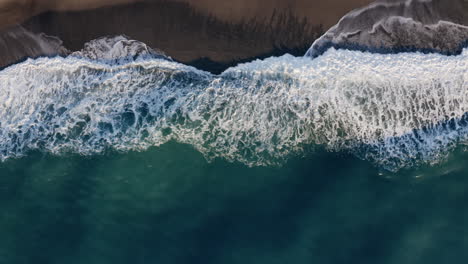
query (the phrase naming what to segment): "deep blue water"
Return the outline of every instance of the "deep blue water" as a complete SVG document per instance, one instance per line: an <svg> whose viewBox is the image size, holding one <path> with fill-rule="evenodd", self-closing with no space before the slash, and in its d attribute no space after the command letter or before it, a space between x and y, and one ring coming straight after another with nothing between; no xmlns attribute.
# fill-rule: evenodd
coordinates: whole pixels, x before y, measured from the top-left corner
<svg viewBox="0 0 468 264"><path fill-rule="evenodd" d="M442 165L390 173L381 171L369 163L344 154L319 152L290 160L285 166L269 168L262 167L250 168L245 165L218 160L209 163L192 147L175 143L169 143L159 148L152 148L145 152L124 154L112 153L90 157L72 155L60 157L34 153L24 158L8 161L0 165L0 263L205 263L458 263L467 258L468 177L467 154L459 153Z"/></svg>

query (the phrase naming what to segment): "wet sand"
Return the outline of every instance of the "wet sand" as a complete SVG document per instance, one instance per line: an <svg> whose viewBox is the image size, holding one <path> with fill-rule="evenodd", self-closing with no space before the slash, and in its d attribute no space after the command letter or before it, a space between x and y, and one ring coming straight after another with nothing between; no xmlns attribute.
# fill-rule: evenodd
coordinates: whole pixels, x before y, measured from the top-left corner
<svg viewBox="0 0 468 264"><path fill-rule="evenodd" d="M48 11L76 11L99 8L101 7L140 2L140 0L58 0L0 0L0 29L5 29L18 23L22 23L23 22L32 16Z"/></svg>
<svg viewBox="0 0 468 264"><path fill-rule="evenodd" d="M248 18L255 17L260 18L269 17L275 10L279 11L287 9L291 9L296 15L306 17L310 20L319 23L324 24L325 27L329 27L337 23L340 18L348 12L352 10L366 5L374 1L372 0L330 0L326 1L316 0L240 0L230 1L208 0L181 0L189 3L200 10L207 13L212 13L218 17L229 21L236 20L238 21L246 17Z"/></svg>
<svg viewBox="0 0 468 264"><path fill-rule="evenodd" d="M310 45L317 36L309 33L302 39L300 32L290 36L294 39L288 43L276 43L277 39L265 36L251 37L243 31L239 34L226 30L226 23L234 25L243 23L252 28L252 21L259 24L268 24L272 13L291 15L300 20L306 16L308 25L316 25L323 24L325 29L337 22L342 15L350 10L364 5L370 0L332 0L327 2L298 0L294 1L279 0L269 1L263 0L247 1L243 0L235 1L188 0L172 1L145 0L140 3L108 7L108 5L140 1L134 0L88 0L84 1L57 1L51 4L41 0L43 7L36 7L30 13L23 11L21 21L27 14L34 14L46 10L54 10L35 16L24 23L25 27L36 34L45 33L52 36L56 36L63 41L66 48L73 51L81 49L84 43L102 36L123 34L146 43L151 47L160 49L179 61L188 62L203 58L223 62L250 58L269 53L277 46L284 46L290 49ZM15 34L3 33L4 39L0 39L5 45L0 45L0 66L11 64L21 58L41 55L41 51L37 49L38 44L33 41L24 41L31 38L12 38ZM193 10L187 11L185 7L177 7L177 3L188 2ZM204 18L188 19L185 11ZM16 54L11 57L12 45L22 47L13 49ZM214 25L207 27L202 25L210 20ZM8 1L0 0L0 12L2 12L1 5ZM24 1L17 1L17 6L24 5ZM6 16L0 16L2 20L6 20ZM49 49L46 54L52 54ZM208 19L213 15L215 19Z"/></svg>

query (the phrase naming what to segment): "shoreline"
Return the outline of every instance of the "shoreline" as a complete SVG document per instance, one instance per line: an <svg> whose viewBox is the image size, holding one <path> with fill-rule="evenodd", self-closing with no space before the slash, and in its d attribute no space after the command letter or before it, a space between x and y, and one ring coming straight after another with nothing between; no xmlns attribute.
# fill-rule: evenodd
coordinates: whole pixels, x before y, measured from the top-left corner
<svg viewBox="0 0 468 264"><path fill-rule="evenodd" d="M324 33L323 27L312 21L305 22L290 12L278 13L278 16L265 23L265 21L245 20L238 22L228 23L215 17L198 11L187 3L175 2L162 2L158 3L141 3L130 6L120 6L77 12L49 12L32 18L23 24L25 28L37 37L43 33L49 36L55 36L62 42L64 47L72 52L81 50L86 42L105 36L111 36L124 35L131 39L143 42L150 47L161 50L177 61L187 64L216 64L216 72L235 63L253 58L261 58L268 54L281 55L285 53L291 53L302 56L313 41ZM15 62L2 60L8 49L0 49L0 65L8 65ZM34 46L41 47L29 40L28 44L19 42L9 46L24 46L25 50ZM16 58L29 57L36 57L42 54L26 52ZM49 51L46 55L52 55Z"/></svg>

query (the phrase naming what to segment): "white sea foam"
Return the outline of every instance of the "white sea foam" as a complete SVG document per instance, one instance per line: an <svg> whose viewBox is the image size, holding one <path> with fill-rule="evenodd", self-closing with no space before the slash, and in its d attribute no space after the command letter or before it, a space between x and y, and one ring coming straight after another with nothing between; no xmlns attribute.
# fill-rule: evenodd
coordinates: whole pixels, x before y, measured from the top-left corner
<svg viewBox="0 0 468 264"><path fill-rule="evenodd" d="M407 50L413 50L439 52L445 54L458 54L463 46L468 45L468 1L464 0L377 0L364 7L352 11L341 18L339 22L313 43L306 55L313 57L319 56L329 47L346 47L356 49L375 50L392 53Z"/></svg>
<svg viewBox="0 0 468 264"><path fill-rule="evenodd" d="M0 158L4 159L25 155L30 149L55 153L72 152L87 155L100 153L109 148L121 151L142 150L163 144L171 140L192 145L209 159L219 157L232 161L239 161L252 166L279 164L292 154L300 154L310 146L322 146L329 150L350 152L392 170L414 165L441 161L454 146L467 139L468 126L465 114L468 109L468 87L467 80L468 50L457 56L427 55L416 53L383 55L331 49L316 60L286 56L248 63L229 69L221 75L214 75L175 62L159 59L142 60L125 64L111 65L74 58L44 58L26 61L0 72Z"/></svg>

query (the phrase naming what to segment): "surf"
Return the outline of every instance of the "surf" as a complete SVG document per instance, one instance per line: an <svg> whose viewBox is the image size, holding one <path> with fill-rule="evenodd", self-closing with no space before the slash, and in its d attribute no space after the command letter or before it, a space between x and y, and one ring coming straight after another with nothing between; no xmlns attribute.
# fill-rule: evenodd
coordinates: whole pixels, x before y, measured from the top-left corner
<svg viewBox="0 0 468 264"><path fill-rule="evenodd" d="M443 161L453 148L467 141L468 131L466 114L468 107L467 80L468 53L466 49L458 56L415 53L381 54L331 49L317 59L294 57L289 55L243 64L216 75L163 58L142 58L124 62L90 60L74 56L31 59L0 71L0 160L20 157L37 150L54 154L73 153L92 155L103 153L110 149L123 152L144 150L173 141L193 146L209 160L220 158L233 162L241 162L249 166L270 166L281 165L291 156L301 155L317 147L336 152L348 152L391 171L423 164L434 164Z"/></svg>

